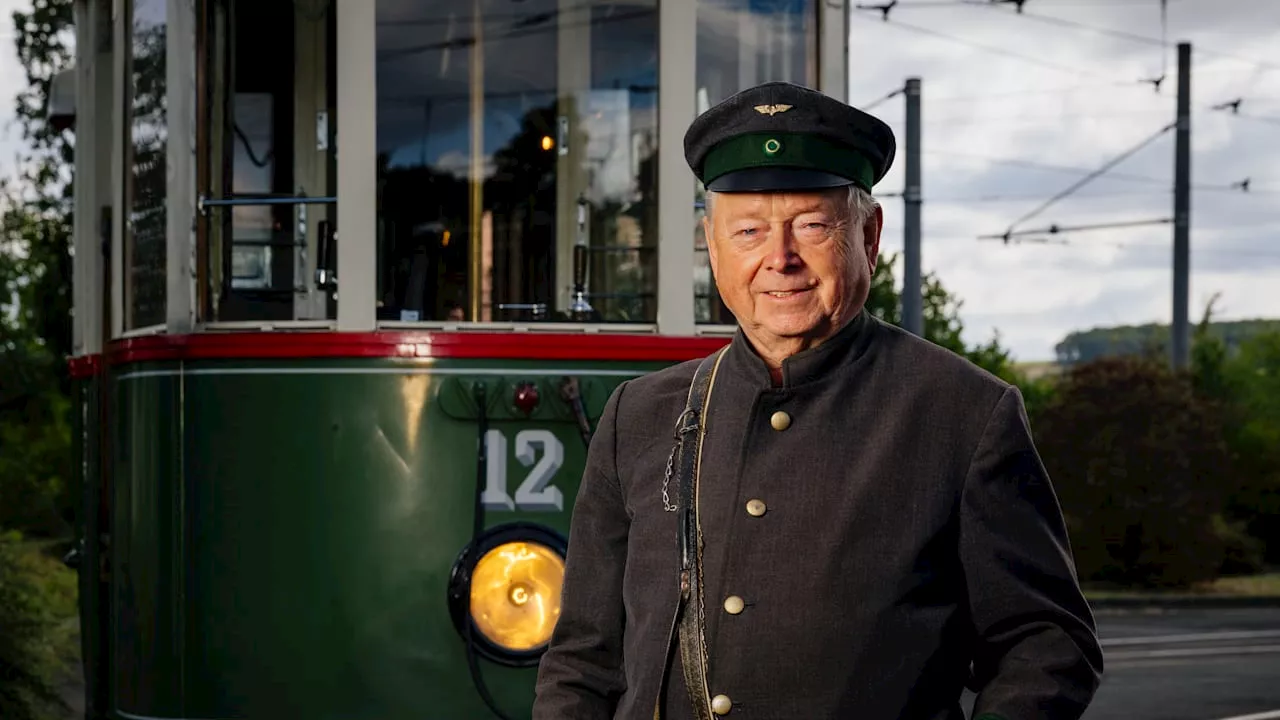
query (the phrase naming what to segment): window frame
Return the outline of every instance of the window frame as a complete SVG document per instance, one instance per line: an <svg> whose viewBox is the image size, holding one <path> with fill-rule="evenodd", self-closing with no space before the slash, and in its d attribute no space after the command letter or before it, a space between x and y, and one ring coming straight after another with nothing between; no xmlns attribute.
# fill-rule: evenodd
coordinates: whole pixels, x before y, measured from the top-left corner
<svg viewBox="0 0 1280 720"><path fill-rule="evenodd" d="M342 120L342 167L337 180L337 277L341 279L335 326L338 331L365 332L386 329L443 327L481 330L512 328L552 331L641 332L688 336L731 333L737 326L696 324L694 311L693 246L690 230L696 218L694 202L696 184L685 163L681 138L696 114L696 77L687 70L696 59L697 3L686 0L657 0L659 15L657 321L650 324L393 322L376 320L376 125L376 8L373 2L335 2L337 37L336 117ZM168 25L166 55L170 121L167 157L171 169L167 183L166 292L165 324L123 331L125 270L122 266L128 198L124 182L117 182L111 200L113 211L110 263L111 338L163 332L182 333L215 325L201 322L196 313L199 283L196 271L196 98L197 88L196 23L208 0L166 0ZM130 123L130 29L134 0L117 0L112 19L113 52L111 74L116 91L112 105L111 176L124 181ZM846 102L848 83L848 0L817 0L818 87L824 92ZM298 323L240 323L247 325L317 325L310 321Z"/></svg>

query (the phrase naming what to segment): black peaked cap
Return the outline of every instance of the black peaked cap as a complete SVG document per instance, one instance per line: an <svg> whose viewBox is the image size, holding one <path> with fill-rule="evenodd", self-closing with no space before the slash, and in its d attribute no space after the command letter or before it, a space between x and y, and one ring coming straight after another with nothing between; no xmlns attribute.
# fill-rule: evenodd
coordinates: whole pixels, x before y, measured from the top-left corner
<svg viewBox="0 0 1280 720"><path fill-rule="evenodd" d="M741 91L707 110L693 121L684 138L685 157L693 173L709 190L721 192L748 191L762 192L829 188L854 184L869 192L888 172L895 158L896 142L892 129L880 119L810 88L786 82L769 82Z"/></svg>

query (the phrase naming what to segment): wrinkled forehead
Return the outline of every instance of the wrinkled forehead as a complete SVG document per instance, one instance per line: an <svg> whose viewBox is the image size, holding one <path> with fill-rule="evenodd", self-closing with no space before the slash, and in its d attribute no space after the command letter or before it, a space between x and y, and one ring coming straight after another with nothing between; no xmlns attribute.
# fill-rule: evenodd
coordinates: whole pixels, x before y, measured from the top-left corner
<svg viewBox="0 0 1280 720"><path fill-rule="evenodd" d="M820 212L835 214L848 214L848 188L841 188L807 191L748 192L729 192L709 193L707 199L707 212L715 217L726 219L741 217L755 217L767 219L788 219L804 213Z"/></svg>

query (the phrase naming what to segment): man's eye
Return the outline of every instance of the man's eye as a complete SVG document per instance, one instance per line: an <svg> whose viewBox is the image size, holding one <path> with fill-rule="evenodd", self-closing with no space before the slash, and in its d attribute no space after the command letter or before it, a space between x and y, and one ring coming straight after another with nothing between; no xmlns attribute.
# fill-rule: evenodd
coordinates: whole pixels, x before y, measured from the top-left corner
<svg viewBox="0 0 1280 720"><path fill-rule="evenodd" d="M737 235L747 236L751 236L757 233L757 228L752 228L743 228L737 231Z"/></svg>

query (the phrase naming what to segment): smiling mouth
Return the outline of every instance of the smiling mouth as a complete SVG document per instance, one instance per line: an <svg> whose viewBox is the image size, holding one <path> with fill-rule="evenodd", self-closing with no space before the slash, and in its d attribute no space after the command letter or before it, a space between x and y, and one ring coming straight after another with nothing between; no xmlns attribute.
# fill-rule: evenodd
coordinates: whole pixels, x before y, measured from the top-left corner
<svg viewBox="0 0 1280 720"><path fill-rule="evenodd" d="M782 291L767 291L765 294L772 297L779 298L788 298L803 293L807 292L811 289L810 288Z"/></svg>

